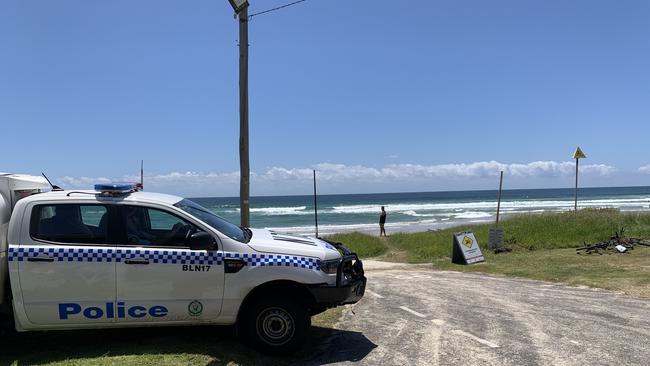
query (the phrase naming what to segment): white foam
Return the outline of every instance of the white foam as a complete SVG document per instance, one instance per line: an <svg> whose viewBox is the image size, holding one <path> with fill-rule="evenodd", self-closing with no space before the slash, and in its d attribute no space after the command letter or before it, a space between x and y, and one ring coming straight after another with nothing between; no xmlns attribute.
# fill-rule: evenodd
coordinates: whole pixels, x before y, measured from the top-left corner
<svg viewBox="0 0 650 366"><path fill-rule="evenodd" d="M272 207L254 208L250 208L250 212L258 213L262 215L272 216L279 215L310 215L314 213L310 211L305 211L307 206L297 206L295 207ZM238 207L235 212L241 212ZM232 211L225 211L228 212L234 212Z"/></svg>
<svg viewBox="0 0 650 366"><path fill-rule="evenodd" d="M434 223L438 221L437 219L427 219L425 220L421 220L417 222L421 224L428 223Z"/></svg>
<svg viewBox="0 0 650 366"><path fill-rule="evenodd" d="M424 203L384 205L389 212L400 212L406 214L410 212L433 211L460 211L476 209L489 209L496 210L497 205L495 201L481 201L477 202ZM556 208L573 207L575 201L571 200L513 200L511 201L502 201L501 208L505 210L513 211L525 210L531 208ZM581 200L579 202L580 207L640 207L650 205L650 198L627 198L623 199L603 199ZM347 205L345 206L334 206L330 211L324 211L330 213L351 214L378 213L380 205Z"/></svg>
<svg viewBox="0 0 650 366"><path fill-rule="evenodd" d="M361 231L365 231L376 228L378 231L378 224L351 224L329 225L319 225L319 233L333 233L342 232ZM272 230L280 232L295 233L312 233L315 231L315 227L312 225L310 226L304 226L282 227L266 227L266 229ZM394 226L387 224L386 227Z"/></svg>
<svg viewBox="0 0 650 366"><path fill-rule="evenodd" d="M474 219L491 217L492 215L489 213L485 212L467 211L469 212L464 212L459 214L455 214L454 216L455 218L464 219Z"/></svg>
<svg viewBox="0 0 650 366"><path fill-rule="evenodd" d="M433 214L424 214L418 213L412 210L407 210L409 211L399 212L405 215L416 217L434 217L439 215Z"/></svg>

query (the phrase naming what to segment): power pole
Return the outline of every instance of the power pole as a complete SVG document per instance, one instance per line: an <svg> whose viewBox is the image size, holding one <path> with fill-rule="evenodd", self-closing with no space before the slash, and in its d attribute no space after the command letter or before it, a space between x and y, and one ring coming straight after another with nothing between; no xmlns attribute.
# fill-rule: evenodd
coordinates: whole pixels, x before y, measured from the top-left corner
<svg viewBox="0 0 650 366"><path fill-rule="evenodd" d="M240 136L239 143L240 165L240 200L241 226L250 227L250 205L249 201L250 191L250 182L249 145L249 128L248 123L249 119L248 98L248 25L249 20L248 15L248 6L244 6L238 14L239 22L239 49L240 53L239 62L240 115Z"/></svg>

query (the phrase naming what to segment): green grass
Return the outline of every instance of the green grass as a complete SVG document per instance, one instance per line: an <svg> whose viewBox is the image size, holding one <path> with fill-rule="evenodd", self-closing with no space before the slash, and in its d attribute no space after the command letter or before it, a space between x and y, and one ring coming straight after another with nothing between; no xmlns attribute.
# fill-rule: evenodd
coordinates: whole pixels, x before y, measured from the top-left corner
<svg viewBox="0 0 650 366"><path fill-rule="evenodd" d="M501 226L504 230L506 246L512 248L514 252L495 255L487 250L489 224L463 226L435 231L415 233L394 233L386 239L357 233L336 235L335 240L341 242L364 258L373 256L383 260L413 263L432 263L436 269L481 272L561 282L573 285L583 285L621 291L635 296L650 297L650 247L639 246L628 254L578 255L574 249L586 243L594 243L608 239L617 230L624 226L626 236L650 238L650 213L623 213L613 209L584 209L576 213L534 214L515 216L503 222ZM452 234L461 230L470 230L474 232L486 258L486 262L469 266L452 264L450 259L452 248Z"/></svg>
<svg viewBox="0 0 650 366"><path fill-rule="evenodd" d="M349 248L352 249L361 257L375 257L384 254L388 248L388 247L383 241L376 237L370 235L353 232L355 233L337 234L329 236L328 239L333 241L345 243L346 247L349 243L352 247Z"/></svg>
<svg viewBox="0 0 650 366"><path fill-rule="evenodd" d="M650 247L642 247L638 246L628 254L578 255L574 249L555 249L531 251L520 251L504 254L494 254L488 251L484 251L486 262L473 265L455 265L447 258L440 258L433 261L433 265L435 269L469 272L479 272L557 282L568 284L574 286L585 286L602 288L621 292L637 297L650 298Z"/></svg>

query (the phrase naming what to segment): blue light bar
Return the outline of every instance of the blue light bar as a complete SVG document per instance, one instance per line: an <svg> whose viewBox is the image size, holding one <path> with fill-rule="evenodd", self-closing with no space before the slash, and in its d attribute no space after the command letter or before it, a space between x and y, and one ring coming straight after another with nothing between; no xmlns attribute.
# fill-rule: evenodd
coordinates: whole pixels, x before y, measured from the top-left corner
<svg viewBox="0 0 650 366"><path fill-rule="evenodd" d="M95 184L94 189L98 191L105 193L128 193L136 190L136 184L132 183L108 183L106 184Z"/></svg>

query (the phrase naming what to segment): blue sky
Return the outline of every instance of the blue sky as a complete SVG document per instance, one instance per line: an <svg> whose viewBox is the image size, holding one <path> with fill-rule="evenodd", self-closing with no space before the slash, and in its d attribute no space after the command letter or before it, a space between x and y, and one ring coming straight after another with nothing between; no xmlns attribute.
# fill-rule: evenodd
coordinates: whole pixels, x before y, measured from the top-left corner
<svg viewBox="0 0 650 366"><path fill-rule="evenodd" d="M323 193L422 191L496 188L498 171L505 168L507 188L570 187L573 183L571 155L578 144L588 156L581 180L585 186L649 185L650 179L650 68L650 1L421 0L404 2L369 0L310 0L279 11L252 18L250 25L250 106L252 194L297 194L310 192L310 169L318 168ZM65 187L89 187L93 181L129 179L138 172L140 159L144 159L150 189L189 195L238 195L238 73L237 25L227 0L164 1L5 0L0 3L0 124L4 134L0 171L34 173L46 172ZM252 0L252 14L290 1Z"/></svg>

